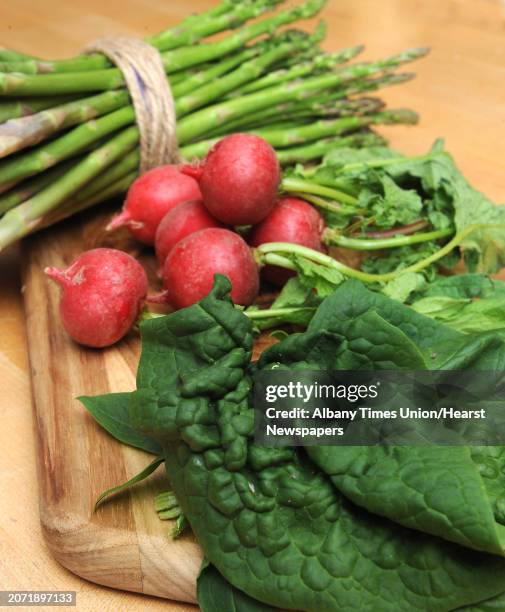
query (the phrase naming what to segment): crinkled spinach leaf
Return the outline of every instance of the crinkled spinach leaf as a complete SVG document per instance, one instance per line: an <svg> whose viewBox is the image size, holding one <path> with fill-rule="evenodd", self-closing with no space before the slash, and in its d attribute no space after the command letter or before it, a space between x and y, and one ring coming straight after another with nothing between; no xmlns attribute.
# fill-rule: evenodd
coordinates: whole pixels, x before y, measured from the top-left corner
<svg viewBox="0 0 505 612"><path fill-rule="evenodd" d="M337 447L319 456L310 456L304 449L258 447L253 438L254 421L250 398L254 368L387 368L435 367L438 363L503 364L499 342L462 335L352 281L344 284L320 306L306 333L292 335L266 351L256 366L251 364L251 325L246 316L233 307L228 297L228 280L218 276L213 292L198 305L142 324L143 347L137 388L130 401L131 422L143 434L155 438L163 447L167 470L179 503L208 559L228 582L255 599L277 607L303 610L446 611L492 598L505 590L505 559L475 550L482 549L500 553L500 525L492 518L491 487L487 488L466 448L443 457L436 466L409 450L373 455L373 448L352 458ZM379 471L389 495L367 476L366 462ZM502 473L497 469L492 486L502 482ZM448 533L441 533L440 524L444 522Z"/></svg>
<svg viewBox="0 0 505 612"><path fill-rule="evenodd" d="M212 565L204 561L203 565L197 580L197 598L199 606L202 612L274 612L275 608L272 607L253 599L241 591L232 586Z"/></svg>

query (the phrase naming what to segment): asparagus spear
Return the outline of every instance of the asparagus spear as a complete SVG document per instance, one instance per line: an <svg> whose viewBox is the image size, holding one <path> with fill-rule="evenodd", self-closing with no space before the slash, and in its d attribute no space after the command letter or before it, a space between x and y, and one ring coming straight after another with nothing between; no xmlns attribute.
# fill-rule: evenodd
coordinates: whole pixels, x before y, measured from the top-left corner
<svg viewBox="0 0 505 612"><path fill-rule="evenodd" d="M110 134L134 122L135 115L132 107L127 107L113 112L96 120L89 121L42 147L29 152L20 157L4 161L0 166L0 187L45 170L70 157L81 151L90 144L98 140L105 135Z"/></svg>
<svg viewBox="0 0 505 612"><path fill-rule="evenodd" d="M215 82L210 83L199 88L180 100L176 101L177 116L180 118L229 92L234 90L242 84L253 81L271 65L288 56L316 42L313 36L309 36L302 32L288 31L280 39L280 44L273 45L271 50L240 65L237 69Z"/></svg>
<svg viewBox="0 0 505 612"><path fill-rule="evenodd" d="M0 125L0 158L4 157L29 146L33 146L54 133L69 127L109 113L128 104L129 96L126 90L116 92L112 91L83 100L69 102L60 106L26 117L10 121Z"/></svg>
<svg viewBox="0 0 505 612"><path fill-rule="evenodd" d="M329 151L338 147L366 147L379 146L384 144L384 139L378 135L372 132L358 133L338 138L331 138L323 139L307 144L301 146L278 150L277 155L280 164L284 166L299 163L304 163L320 159Z"/></svg>
<svg viewBox="0 0 505 612"><path fill-rule="evenodd" d="M32 175L41 170L41 161L46 164L43 168L49 167L68 157L104 135L135 121L133 106L125 106L95 121L89 121L41 149L34 150L15 160L5 162L0 167L0 185ZM37 143L55 130L58 122L72 124L88 115L99 114L118 107L127 100L127 92L105 92L109 95L102 94L87 100L86 104L73 102L58 108L27 118L28 127L24 127L22 118L14 125L8 123L0 127L0 157L20 149L25 146ZM239 69L220 79L218 83L201 87L192 93L176 101L175 106L178 116L183 116L195 108L201 107L243 83L252 80L274 62L313 42L313 38L299 32L288 32L280 38L280 44L274 44L270 51L241 65Z"/></svg>
<svg viewBox="0 0 505 612"><path fill-rule="evenodd" d="M7 212L0 221L0 249L4 246L34 230L42 221L44 215L54 208L54 202L60 203L77 191L84 184L127 152L135 147L138 137L138 129L132 126L123 131L113 138L105 145L89 154L84 160L51 185L23 203Z"/></svg>
<svg viewBox="0 0 505 612"><path fill-rule="evenodd" d="M342 134L372 125L401 123L406 124L416 123L418 118L415 112L405 109L399 109L382 112L367 116L345 117L333 120L323 120L288 130L282 129L267 129L251 130L251 132L265 139L274 147L286 147L315 140L337 134Z"/></svg>
<svg viewBox="0 0 505 612"><path fill-rule="evenodd" d="M247 2L238 3L224 2L219 6L219 10L200 14L197 19L190 17L177 26L152 37L148 37L146 41L160 51L168 51L184 46L190 46L208 36L230 29L238 27L250 19L254 18L271 9L284 0L251 0ZM0 72L16 72L35 75L40 74L81 72L107 69L112 67L110 60L100 53L95 53L65 60L45 61L12 56L13 61L9 61L7 57L0 58Z"/></svg>
<svg viewBox="0 0 505 612"><path fill-rule="evenodd" d="M408 81L413 77L413 73L389 73L377 78L354 81L345 87L323 92L316 91L313 96L281 103L268 109L258 111L254 111L227 122L225 126L218 126L205 134L206 138L215 137L224 134L228 130L240 131L242 128L259 127L259 124L267 124L272 118L287 115L291 118L297 111L304 111L315 119L321 115L321 109L323 109L323 115L331 115L326 109L336 108L338 110L339 101L358 93L375 90L381 87L402 83Z"/></svg>
<svg viewBox="0 0 505 612"><path fill-rule="evenodd" d="M314 75L315 73L328 71L339 64L349 61L361 53L364 47L361 45L349 48L330 54L324 54L317 56L310 61L297 64L288 69L282 69L270 73L262 78L248 84L237 90L233 95L234 97L241 95L258 91L270 87L275 86L285 81L291 81L309 75Z"/></svg>
<svg viewBox="0 0 505 612"><path fill-rule="evenodd" d="M71 167L77 163L76 159L69 162L63 163L51 169L23 182L19 187L11 189L0 197L0 216L37 193L61 176Z"/></svg>
<svg viewBox="0 0 505 612"><path fill-rule="evenodd" d="M251 40L265 34L271 34L282 26L301 19L313 17L322 7L326 0L308 0L305 4L280 13L272 17L246 27L228 37L217 42L188 47L183 47L162 54L161 56L166 73L168 74L218 58L235 51ZM0 95L8 96L19 95L45 95L64 94L116 89L124 85L124 79L119 69L112 68L83 72L72 72L61 74L36 74L4 73L0 75Z"/></svg>
<svg viewBox="0 0 505 612"><path fill-rule="evenodd" d="M260 128L279 129L286 126L286 121L302 124L305 119L314 121L326 117L333 118L346 115L362 115L380 110L384 105L383 101L377 98L360 98L355 100L339 99L325 103L319 101L325 98L316 98L303 101L284 104L281 113L277 106L257 113L252 113L227 124L212 132L213 137L222 135L224 130L233 130L240 131L245 125L249 131ZM288 118L284 123L278 119L284 114Z"/></svg>
<svg viewBox="0 0 505 612"><path fill-rule="evenodd" d="M34 97L24 98L20 98L15 101L0 101L0 125L6 121L26 116L70 101L76 99L75 96L46 96L38 98Z"/></svg>
<svg viewBox="0 0 505 612"><path fill-rule="evenodd" d="M197 138L222 124L225 116L227 121L240 117L244 114L268 108L275 104L280 104L293 100L300 100L305 98L312 92L337 87L355 80L368 77L385 70L389 70L405 62L412 61L426 54L426 49L411 49L382 61L350 66L337 74L322 75L291 83L283 83L278 86L235 99L225 101L196 112L178 122L178 134L179 140L185 143Z"/></svg>

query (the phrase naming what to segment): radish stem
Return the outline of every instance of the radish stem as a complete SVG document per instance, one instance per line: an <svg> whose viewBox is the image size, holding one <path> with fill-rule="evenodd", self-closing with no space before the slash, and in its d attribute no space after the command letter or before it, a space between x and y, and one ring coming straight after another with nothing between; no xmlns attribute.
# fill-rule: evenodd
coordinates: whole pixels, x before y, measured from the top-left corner
<svg viewBox="0 0 505 612"><path fill-rule="evenodd" d="M393 237L379 238L352 238L344 236L334 229L328 228L323 232L323 242L328 246L338 246L350 249L361 251L380 250L390 248L396 248L444 238L454 234L454 229L449 228L410 235L398 235Z"/></svg>

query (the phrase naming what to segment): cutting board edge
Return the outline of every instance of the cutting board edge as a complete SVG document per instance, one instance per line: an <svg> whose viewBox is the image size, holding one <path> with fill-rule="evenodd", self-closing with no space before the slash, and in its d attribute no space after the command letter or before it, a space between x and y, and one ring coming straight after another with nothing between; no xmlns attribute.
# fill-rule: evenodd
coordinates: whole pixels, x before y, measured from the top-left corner
<svg viewBox="0 0 505 612"><path fill-rule="evenodd" d="M99 545L105 544L104 527L83 519L83 515L47 511L40 506L39 513L43 537L52 556L61 565L74 574L88 581L111 588L129 591L174 600L174 592L169 590L164 594L157 583L152 586L142 570L143 563L150 563L151 559L143 554L138 542L131 540L131 534L119 528L107 528L108 545ZM118 557L125 560L124 549L130 549L129 559L138 558L138 564L126 569L124 564L112 565L110 561L111 557L111 541L118 552ZM176 600L196 605L196 592L187 592L180 589ZM166 569L171 564L168 555L163 562Z"/></svg>

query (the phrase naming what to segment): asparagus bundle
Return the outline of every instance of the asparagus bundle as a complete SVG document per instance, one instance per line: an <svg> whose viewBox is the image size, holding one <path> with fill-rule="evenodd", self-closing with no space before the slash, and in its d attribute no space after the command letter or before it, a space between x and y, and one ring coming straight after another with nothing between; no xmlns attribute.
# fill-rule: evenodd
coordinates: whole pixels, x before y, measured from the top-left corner
<svg viewBox="0 0 505 612"><path fill-rule="evenodd" d="M412 49L380 61L345 65L363 50L361 46L325 54L317 47L325 32L322 24L311 34L294 29L280 30L283 26L317 15L326 0L311 0L253 23L248 23L284 0L227 0L201 15L189 17L177 26L146 40L158 50L176 103L177 135L182 156L188 159L203 157L217 139L233 131L248 131L262 136L276 148L283 165L320 159L331 147L376 145L382 141L369 127L383 123L415 123L416 113L406 110L384 110L381 100L361 95L410 79L412 74L395 72L399 66L425 55L426 49ZM0 175L0 250L23 236L126 191L139 172L139 131L135 124L135 113L121 73L105 56L96 53L63 60L45 61L13 51L0 50ZM217 41L202 42L206 37L229 30L229 34Z"/></svg>

